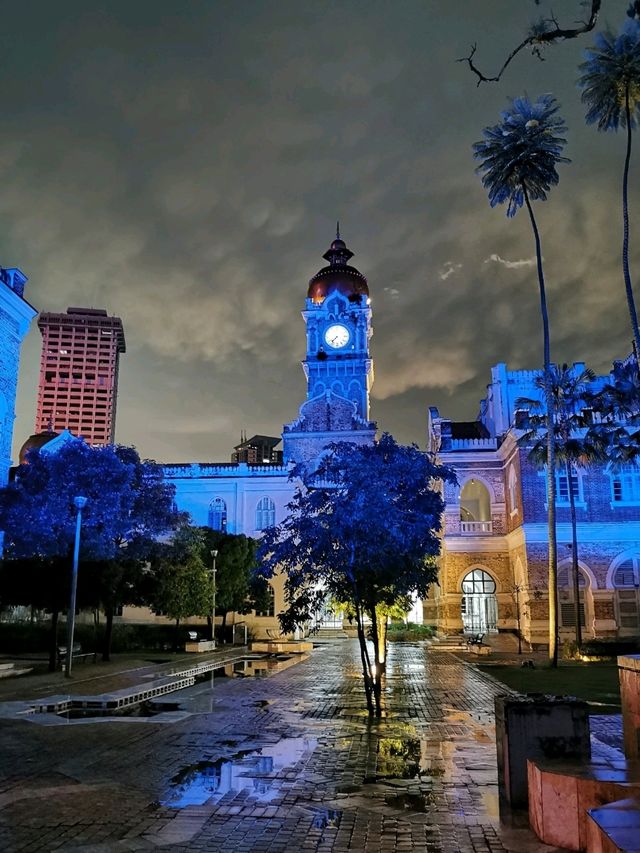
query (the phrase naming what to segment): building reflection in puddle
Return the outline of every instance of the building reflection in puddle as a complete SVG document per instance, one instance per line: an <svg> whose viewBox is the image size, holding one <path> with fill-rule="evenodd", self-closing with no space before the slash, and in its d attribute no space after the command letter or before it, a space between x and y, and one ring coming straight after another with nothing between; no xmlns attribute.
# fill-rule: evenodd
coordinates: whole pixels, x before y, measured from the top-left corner
<svg viewBox="0 0 640 853"><path fill-rule="evenodd" d="M279 793L279 786L273 784L282 771L289 768L312 753L317 744L316 738L286 738L277 743L252 750L238 752L234 756L213 761L202 761L184 768L172 779L171 787L160 803L173 808L183 808L190 805L201 805L211 799L218 800L227 794L246 790L251 797L260 802L268 802Z"/></svg>

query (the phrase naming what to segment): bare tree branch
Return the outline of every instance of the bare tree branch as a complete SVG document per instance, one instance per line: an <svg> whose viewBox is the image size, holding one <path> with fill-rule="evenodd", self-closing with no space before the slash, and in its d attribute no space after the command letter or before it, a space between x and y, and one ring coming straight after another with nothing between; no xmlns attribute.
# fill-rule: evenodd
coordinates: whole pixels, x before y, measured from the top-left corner
<svg viewBox="0 0 640 853"><path fill-rule="evenodd" d="M474 61L477 45L473 45L468 56L460 58L457 62L466 62L470 70L477 76L477 85L487 82L498 82L514 58L526 48L530 48L535 56L542 60L541 49L547 45L562 41L576 38L594 29L601 9L602 0L590 0L590 13L587 20L579 22L579 26L571 28L562 28L553 14L547 19L534 26L533 31L509 53L498 73L494 76L486 76L477 66Z"/></svg>

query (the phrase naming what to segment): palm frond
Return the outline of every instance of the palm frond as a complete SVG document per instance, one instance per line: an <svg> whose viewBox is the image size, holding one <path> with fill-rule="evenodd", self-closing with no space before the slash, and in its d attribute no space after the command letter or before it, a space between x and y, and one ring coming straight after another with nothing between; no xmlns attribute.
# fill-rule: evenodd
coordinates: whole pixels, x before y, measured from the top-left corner
<svg viewBox="0 0 640 853"><path fill-rule="evenodd" d="M587 108L586 117L587 124L597 124L598 130L604 131L627 127L626 102L628 97L632 129L636 126L637 116L640 110L640 21L633 17L628 17L619 35L614 35L610 30L596 35L595 44L586 54L586 60L580 66L582 74L577 83L582 90L581 98Z"/></svg>
<svg viewBox="0 0 640 853"><path fill-rule="evenodd" d="M590 387L596 377L592 370L576 365L570 366L563 364L550 366L551 382L552 422L557 468L563 468L568 464L584 467L607 459L605 436L593 437L585 431L591 422L591 410L589 406ZM524 431L519 440L520 444L527 447L530 460L539 468L546 464L548 420L542 404L537 399L519 398L515 404L526 413L521 424ZM540 374L534 383L543 391L545 378Z"/></svg>
<svg viewBox="0 0 640 853"><path fill-rule="evenodd" d="M564 121L558 114L558 105L553 95L541 95L533 104L527 97L513 99L510 108L501 113L501 122L483 130L484 139L473 145L474 158L481 161L476 170L481 176L492 207L508 202L507 216L512 217L523 204L525 189L531 200L546 200L550 188L559 182L556 164L571 162L561 154L567 141L560 135L567 130Z"/></svg>

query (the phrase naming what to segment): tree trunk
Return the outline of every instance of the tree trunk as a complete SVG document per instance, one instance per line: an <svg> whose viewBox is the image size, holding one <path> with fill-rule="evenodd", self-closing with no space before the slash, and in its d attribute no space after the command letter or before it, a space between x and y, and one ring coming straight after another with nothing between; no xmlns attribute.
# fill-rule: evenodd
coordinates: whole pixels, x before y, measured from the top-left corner
<svg viewBox="0 0 640 853"><path fill-rule="evenodd" d="M51 622L49 648L49 672L55 672L57 665L58 632L59 610L56 609L51 612Z"/></svg>
<svg viewBox="0 0 640 853"><path fill-rule="evenodd" d="M377 615L377 627L379 642L379 657L380 655L379 670L380 674L386 673L387 645L387 628L388 616Z"/></svg>
<svg viewBox="0 0 640 853"><path fill-rule="evenodd" d="M176 617L176 621L174 633L173 651L175 654L178 650L178 646L179 630L180 619Z"/></svg>
<svg viewBox="0 0 640 853"><path fill-rule="evenodd" d="M224 610L222 614L221 632L222 638L223 645L225 642L226 626L228 611Z"/></svg>
<svg viewBox="0 0 640 853"><path fill-rule="evenodd" d="M111 650L113 629L114 609L113 605L105 608L105 631L104 635L102 659L105 662L109 662Z"/></svg>
<svg viewBox="0 0 640 853"><path fill-rule="evenodd" d="M627 84L625 95L625 111L627 131L627 142L623 178L623 247L622 251L623 271L626 295L632 330L636 357L640 359L640 334L630 273L629 262L629 224L628 201L628 180L631 152L632 138L631 115L629 101L629 88Z"/></svg>
<svg viewBox="0 0 640 853"><path fill-rule="evenodd" d="M580 618L579 573L578 545L577 534L577 524L575 502L575 498L573 493L571 477L571 465L568 460L565 465L569 491L571 525L572 533L572 574L574 597L575 623L575 628L576 642L578 653L580 652L582 644L582 631Z"/></svg>
<svg viewBox="0 0 640 853"><path fill-rule="evenodd" d="M371 619L371 628L374 651L374 664L372 676L372 682L375 705L375 713L376 717L382 717L382 706L381 697L382 679L380 649L380 640L378 632L378 616L375 605L369 607L369 612Z"/></svg>
<svg viewBox="0 0 640 853"><path fill-rule="evenodd" d="M549 618L549 662L552 667L558 667L558 610L557 565L556 502L554 410L550 352L550 335L540 237L526 187L523 183L523 194L529 214L535 240L541 311L543 328L544 378L546 409L547 443L547 490L548 512L548 596Z"/></svg>
<svg viewBox="0 0 640 853"><path fill-rule="evenodd" d="M517 585L515 591L516 615L517 624L518 644L518 655L522 655L522 641L521 618L520 591L520 589Z"/></svg>
<svg viewBox="0 0 640 853"><path fill-rule="evenodd" d="M362 611L359 604L356 603L356 615L357 633L359 642L367 708L370 715L374 715L374 708L372 697L371 668L362 618Z"/></svg>

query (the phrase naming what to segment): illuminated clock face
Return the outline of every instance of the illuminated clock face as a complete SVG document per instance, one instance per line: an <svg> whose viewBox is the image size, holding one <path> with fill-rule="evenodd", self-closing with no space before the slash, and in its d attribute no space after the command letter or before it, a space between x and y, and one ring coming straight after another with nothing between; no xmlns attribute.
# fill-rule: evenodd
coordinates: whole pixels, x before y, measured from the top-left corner
<svg viewBox="0 0 640 853"><path fill-rule="evenodd" d="M337 349L342 348L349 342L350 336L348 329L343 325L339 324L335 324L328 327L325 332L324 337L327 344L333 348Z"/></svg>

